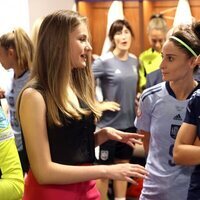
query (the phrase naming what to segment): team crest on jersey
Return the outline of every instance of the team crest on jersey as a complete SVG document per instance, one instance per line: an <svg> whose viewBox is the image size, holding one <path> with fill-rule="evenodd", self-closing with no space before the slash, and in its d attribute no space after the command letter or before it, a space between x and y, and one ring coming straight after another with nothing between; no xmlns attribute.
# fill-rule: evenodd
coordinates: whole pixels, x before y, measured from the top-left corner
<svg viewBox="0 0 200 200"><path fill-rule="evenodd" d="M101 150L100 156L101 160L105 160L103 161L108 160L109 151L107 150Z"/></svg>
<svg viewBox="0 0 200 200"><path fill-rule="evenodd" d="M170 136L174 139L176 139L177 134L180 127L180 125L171 124L173 125L171 125Z"/></svg>

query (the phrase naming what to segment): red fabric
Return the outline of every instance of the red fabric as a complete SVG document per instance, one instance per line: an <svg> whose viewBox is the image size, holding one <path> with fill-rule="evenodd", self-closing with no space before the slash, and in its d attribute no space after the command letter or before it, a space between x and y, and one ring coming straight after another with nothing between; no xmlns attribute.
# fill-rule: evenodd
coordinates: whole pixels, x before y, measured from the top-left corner
<svg viewBox="0 0 200 200"><path fill-rule="evenodd" d="M127 188L127 192L126 196L129 197L138 197L140 196L143 185L143 179L139 178L135 178L134 180L136 181L138 185L134 185L132 184Z"/></svg>
<svg viewBox="0 0 200 200"><path fill-rule="evenodd" d="M100 200L100 194L96 187L96 182L94 181L88 181L75 184L57 185L39 185L33 175L31 171L29 171L27 176L25 180L25 189L24 193L23 200Z"/></svg>

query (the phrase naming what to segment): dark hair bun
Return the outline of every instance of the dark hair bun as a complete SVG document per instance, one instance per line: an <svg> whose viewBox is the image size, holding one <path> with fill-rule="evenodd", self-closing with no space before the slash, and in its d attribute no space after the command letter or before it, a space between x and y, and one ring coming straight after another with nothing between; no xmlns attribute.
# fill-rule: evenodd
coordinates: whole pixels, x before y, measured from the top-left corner
<svg viewBox="0 0 200 200"><path fill-rule="evenodd" d="M156 18L162 18L163 20L163 14L153 14L150 18L150 20Z"/></svg>
<svg viewBox="0 0 200 200"><path fill-rule="evenodd" d="M195 34L196 34L199 39L200 39L200 21L193 23L193 30Z"/></svg>

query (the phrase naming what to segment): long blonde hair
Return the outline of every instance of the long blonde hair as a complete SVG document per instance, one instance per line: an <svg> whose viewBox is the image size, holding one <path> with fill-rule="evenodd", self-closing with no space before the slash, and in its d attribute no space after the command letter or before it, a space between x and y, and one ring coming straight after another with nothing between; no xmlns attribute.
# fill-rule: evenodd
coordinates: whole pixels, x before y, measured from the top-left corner
<svg viewBox="0 0 200 200"><path fill-rule="evenodd" d="M0 37L0 46L6 50L10 49L8 48L12 48L15 50L17 57L18 66L23 70L27 70L31 68L33 60L34 50L34 48L31 40L28 35L23 29L19 27L20 28L16 28L11 32L5 34Z"/></svg>
<svg viewBox="0 0 200 200"><path fill-rule="evenodd" d="M92 112L98 118L101 114L101 109L98 102L95 99L93 76L91 70L91 62L90 64L91 57L87 57L87 66L84 68L72 68L70 60L70 52L71 54L69 43L70 37L70 33L76 29L81 23L87 24L86 18L81 16L76 12L64 10L60 10L49 15L44 18L39 31L38 38L38 43L34 60L32 73L31 74L31 79L26 87L33 87L40 88L45 99L47 108L47 119L49 124L62 125L62 121L59 115L60 111L71 118L81 119L82 115L87 115ZM67 92L67 88L71 88L78 98L80 100L85 104L87 108L80 108L79 106L75 106Z"/></svg>

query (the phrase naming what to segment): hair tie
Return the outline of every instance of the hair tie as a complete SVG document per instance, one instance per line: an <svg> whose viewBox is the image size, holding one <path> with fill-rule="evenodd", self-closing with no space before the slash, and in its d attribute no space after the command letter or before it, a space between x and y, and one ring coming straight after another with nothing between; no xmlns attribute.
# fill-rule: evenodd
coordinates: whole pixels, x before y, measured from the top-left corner
<svg viewBox="0 0 200 200"><path fill-rule="evenodd" d="M198 57L198 56L191 47L190 48L187 44L177 37L173 36L168 37L172 39L173 39L180 43L181 44L189 51L191 51L189 52L193 54L192 55L196 56L194 57Z"/></svg>

